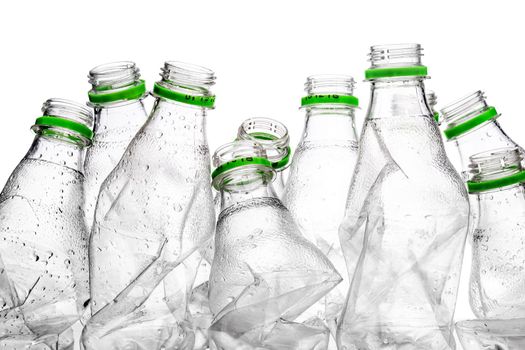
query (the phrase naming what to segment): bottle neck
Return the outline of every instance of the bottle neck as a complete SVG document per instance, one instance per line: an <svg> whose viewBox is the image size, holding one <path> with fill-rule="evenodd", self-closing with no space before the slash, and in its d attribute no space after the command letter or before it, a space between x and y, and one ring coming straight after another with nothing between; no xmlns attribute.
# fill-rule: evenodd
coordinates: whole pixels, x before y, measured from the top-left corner
<svg viewBox="0 0 525 350"><path fill-rule="evenodd" d="M157 98L152 112L147 125L149 129L156 129L156 136L163 139L172 144L187 145L191 146L198 145L207 145L206 130L206 117L207 109L205 108L182 103L169 101L161 98Z"/></svg>
<svg viewBox="0 0 525 350"><path fill-rule="evenodd" d="M385 118L396 117L419 116L428 116L432 117L432 113L427 103L425 96L424 78L420 77L406 77L402 79L390 79L375 80L371 82L371 98L367 118Z"/></svg>
<svg viewBox="0 0 525 350"><path fill-rule="evenodd" d="M259 175L257 180L251 182L248 187L242 186L234 186L222 188L220 192L221 196L221 212L228 208L246 201L261 198L278 198L273 188L271 179L269 182L267 177ZM238 177L234 174L231 174L230 177Z"/></svg>
<svg viewBox="0 0 525 350"><path fill-rule="evenodd" d="M303 141L344 141L357 142L357 136L354 117L354 108L341 108L335 109L315 107L316 108L308 108L306 112L306 121L303 136Z"/></svg>
<svg viewBox="0 0 525 350"><path fill-rule="evenodd" d="M118 130L128 129L136 132L137 128L146 122L147 115L142 100L135 100L128 103L113 105L99 105L94 108L95 112L94 135L97 140L112 138L118 140L119 136L124 140L130 139L126 133L119 133Z"/></svg>
<svg viewBox="0 0 525 350"><path fill-rule="evenodd" d="M49 162L75 170L83 174L84 151L84 147L76 143L42 135L37 135L34 140L27 154L26 154L25 159L39 160Z"/></svg>
<svg viewBox="0 0 525 350"><path fill-rule="evenodd" d="M465 179L468 178L469 165L471 156L482 152L504 148L510 147L511 148L517 147L513 140L508 137L495 119L493 119L464 134L459 136L451 141L455 143L460 157L462 174Z"/></svg>

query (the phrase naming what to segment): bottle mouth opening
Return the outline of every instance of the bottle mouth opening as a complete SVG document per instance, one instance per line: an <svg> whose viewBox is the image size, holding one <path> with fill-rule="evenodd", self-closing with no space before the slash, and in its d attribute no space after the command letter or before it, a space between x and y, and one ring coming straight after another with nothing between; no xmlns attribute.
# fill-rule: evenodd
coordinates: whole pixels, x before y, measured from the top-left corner
<svg viewBox="0 0 525 350"><path fill-rule="evenodd" d="M423 49L420 44L412 43L408 43L405 44L375 45L370 48L369 59L371 63L371 69L376 68L398 67L417 66L421 66L421 58L423 55Z"/></svg>
<svg viewBox="0 0 525 350"><path fill-rule="evenodd" d="M290 142L288 131L284 124L276 120L269 118L251 118L244 121L239 128L237 137L241 140L246 140L256 142L263 146L265 150L267 158L273 163L276 163L288 156L289 150L289 140Z"/></svg>
<svg viewBox="0 0 525 350"><path fill-rule="evenodd" d="M44 102L42 109L43 116L36 119L35 123L32 127L32 130L41 135L57 138L83 145L89 145L93 136L93 116L91 110L85 106L69 100L53 98Z"/></svg>
<svg viewBox="0 0 525 350"><path fill-rule="evenodd" d="M444 107L440 111L442 116L445 121L456 124L461 121L471 116L479 115L482 111L488 107L486 100L486 96L484 92L480 90L463 97L452 103Z"/></svg>
<svg viewBox="0 0 525 350"><path fill-rule="evenodd" d="M494 150L482 152L474 155L470 157L469 172L471 176L471 181L476 182L499 179L519 172L522 170L521 163L524 157L516 146L515 148L502 148Z"/></svg>
<svg viewBox="0 0 525 350"><path fill-rule="evenodd" d="M227 187L243 186L253 184L261 179L261 175L264 179L273 178L274 174L271 162L267 159L266 152L263 146L257 142L245 140L238 140L224 145L218 148L213 155L212 160L215 169L212 173L212 185L218 190Z"/></svg>
<svg viewBox="0 0 525 350"><path fill-rule="evenodd" d="M196 90L207 91L215 82L216 77L213 71L202 66L178 61L167 61L161 69L161 75L163 82L191 90Z"/></svg>
<svg viewBox="0 0 525 350"><path fill-rule="evenodd" d="M333 74L321 74L317 75L313 75L308 77L304 85L304 89L308 95L325 94L330 94L353 95L355 85L355 81L353 77L349 75Z"/></svg>
<svg viewBox="0 0 525 350"><path fill-rule="evenodd" d="M134 62L128 61L121 61L117 62L113 62L100 65L95 67L90 70L88 75L89 81L92 86L94 91L100 91L118 89L134 84L140 81L140 71Z"/></svg>

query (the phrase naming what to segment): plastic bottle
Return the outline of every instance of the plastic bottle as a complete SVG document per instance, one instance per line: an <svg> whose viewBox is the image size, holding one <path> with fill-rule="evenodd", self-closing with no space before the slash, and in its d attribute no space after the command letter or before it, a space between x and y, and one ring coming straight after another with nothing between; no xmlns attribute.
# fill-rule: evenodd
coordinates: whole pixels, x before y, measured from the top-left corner
<svg viewBox="0 0 525 350"><path fill-rule="evenodd" d="M469 209L467 192L463 183L446 156L439 131L425 97L424 81L428 69L421 64L421 47L416 44L374 46L370 49L371 67L365 74L371 85L371 101L359 143L359 155L347 202L346 217L340 228L340 237L349 272L354 272L343 316L338 328L338 345L340 349L453 349L452 322L468 223Z"/></svg>
<svg viewBox="0 0 525 350"><path fill-rule="evenodd" d="M85 147L91 143L93 117L89 109L70 101L59 99L49 99L42 106L43 117L37 118L32 130L37 134L27 154L13 172L0 195L0 349L73 349L73 325L79 321L89 302L88 261L88 234L84 224L84 218L82 209L84 176L82 172Z"/></svg>
<svg viewBox="0 0 525 350"><path fill-rule="evenodd" d="M344 304L349 285L347 270L338 235L338 228L344 217L347 198L358 152L358 143L355 129L354 112L358 105L358 99L352 95L355 83L352 77L344 75L316 75L308 78L305 84L307 95L302 100L302 106L306 114L305 128L301 139L294 154L289 177L283 198L283 202L305 236L313 242L329 259L343 278L342 282L306 313L305 317L317 317L326 322L335 338L337 320Z"/></svg>
<svg viewBox="0 0 525 350"><path fill-rule="evenodd" d="M93 315L83 331L83 344L86 349L145 349L149 350L170 348L193 349L195 338L191 317L187 308L197 269L202 259L198 251L213 235L215 218L210 183L210 161L205 125L207 110L213 107L215 98L209 91L215 80L214 72L202 67L178 62L166 62L161 74L162 80L155 84L153 94L156 98L153 110L147 122L131 142L120 162L103 183L96 208L95 221L90 240L91 295Z"/></svg>
<svg viewBox="0 0 525 350"><path fill-rule="evenodd" d="M138 67L132 62L115 62L94 67L89 73L89 82L93 85L89 93L89 105L95 109L94 129L95 133L91 147L87 149L84 169L86 174L85 189L85 200L84 209L86 213L86 225L90 230L93 222L95 208L101 184L118 163L128 145L139 129L147 119L147 114L142 100L146 97L146 88L144 80L140 80L140 73Z"/></svg>
<svg viewBox="0 0 525 350"><path fill-rule="evenodd" d="M277 197L272 187L274 170L262 146L251 141L237 141L223 146L214 153L213 161L216 168L212 174L214 187L221 191L221 213L218 220L215 241L215 252L210 277L210 308L214 316L214 322L210 328L211 339L218 348L235 349L240 347L278 349L321 349L326 347L329 332L323 325L308 325L291 322L340 282L341 278L327 258L310 242L303 237L288 211Z"/></svg>
<svg viewBox="0 0 525 350"><path fill-rule="evenodd" d="M507 136L497 120L500 115L494 107L488 105L485 94L481 91L476 92L458 100L441 109L441 116L442 122L446 125L444 131L445 138L450 142L454 143L459 154L459 164L457 166L465 182L469 179L469 157L475 154L496 149L508 147L519 147L516 143Z"/></svg>
<svg viewBox="0 0 525 350"><path fill-rule="evenodd" d="M525 317L525 243L524 239L525 227L525 170L521 167L522 155L517 148L507 148L480 153L471 157L470 172L471 178L467 184L471 197L472 205L477 207L478 219L474 224L470 286L470 303L475 315L480 318L497 318L504 319Z"/></svg>

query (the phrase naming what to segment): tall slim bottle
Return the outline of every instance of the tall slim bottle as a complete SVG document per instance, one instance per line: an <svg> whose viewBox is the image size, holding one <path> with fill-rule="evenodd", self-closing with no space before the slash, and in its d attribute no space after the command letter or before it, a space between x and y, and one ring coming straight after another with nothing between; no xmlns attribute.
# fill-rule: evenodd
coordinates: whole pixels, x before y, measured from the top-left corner
<svg viewBox="0 0 525 350"><path fill-rule="evenodd" d="M338 328L338 344L341 349L455 349L452 331L453 317L469 214L468 198L465 186L447 158L438 128L425 97L424 79L427 75L427 68L421 64L421 47L416 44L373 46L370 53L371 67L365 74L371 85L371 101L360 140L356 169L350 189L345 218L340 229L340 237L348 268L353 275L343 316Z"/></svg>
<svg viewBox="0 0 525 350"><path fill-rule="evenodd" d="M92 144L87 150L84 168L86 176L86 180L84 184L85 192L85 198L84 209L86 213L86 224L89 230L93 223L95 207L100 189L102 183L119 162L129 143L147 119L147 113L144 107L143 100L147 94L144 80L140 80L140 71L134 62L115 62L97 66L90 70L88 78L93 87L89 93L89 105L95 109L94 130L95 134Z"/></svg>

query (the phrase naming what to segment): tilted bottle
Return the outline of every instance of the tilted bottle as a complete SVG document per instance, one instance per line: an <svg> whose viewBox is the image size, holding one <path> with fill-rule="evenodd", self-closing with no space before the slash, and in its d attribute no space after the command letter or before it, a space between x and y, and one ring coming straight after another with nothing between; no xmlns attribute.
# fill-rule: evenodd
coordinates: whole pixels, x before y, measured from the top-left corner
<svg viewBox="0 0 525 350"><path fill-rule="evenodd" d="M238 130L237 139L244 140L255 141L264 147L268 160L270 160L275 171L275 175L273 181L272 186L278 198L282 198L285 185L284 171L288 168L291 151L289 144L289 135L286 126L282 123L276 120L269 118L251 118L246 120L240 125Z"/></svg>
<svg viewBox="0 0 525 350"><path fill-rule="evenodd" d="M480 318L497 318L504 319L525 317L525 189L523 183L525 179L525 171L522 167L523 156L519 148L504 148L473 155L469 166L471 178L467 183L473 205L479 214L477 220L473 223L474 229L472 245L472 258L470 284L470 303L475 315Z"/></svg>
<svg viewBox="0 0 525 350"><path fill-rule="evenodd" d="M359 155L347 202L346 217L340 228L340 238L349 271L354 273L337 335L339 349L455 349L452 331L452 323L464 246L468 224L469 208L466 188L446 156L440 134L425 97L424 81L428 69L421 64L421 47L416 44L396 45L372 46L371 51L371 68L366 71L366 79L371 82L371 101L359 143Z"/></svg>
<svg viewBox="0 0 525 350"><path fill-rule="evenodd" d="M306 113L306 120L303 134L294 155L282 202L288 209L301 230L329 259L343 278L342 282L314 306L310 316L320 318L329 326L335 338L336 323L344 303L349 285L345 262L339 241L338 228L344 217L347 196L357 157L357 135L355 129L354 112L358 105L358 99L352 95L355 83L352 77L344 75L316 75L308 78L305 84L307 95L302 100L302 107Z"/></svg>
<svg viewBox="0 0 525 350"><path fill-rule="evenodd" d="M89 98L89 105L94 108L94 136L91 147L87 150L84 168L86 177L84 185L85 191L85 200L84 209L86 213L86 224L89 230L93 223L95 207L101 184L118 163L131 140L147 119L147 114L142 101L146 95L145 82L140 79L140 72L135 63L126 61L104 64L93 68L89 73L89 81L93 86L88 94Z"/></svg>
<svg viewBox="0 0 525 350"><path fill-rule="evenodd" d="M0 195L0 349L73 349L73 332L71 327L81 318L89 302L88 263L88 233L85 227L82 209L84 176L82 172L85 147L89 145L92 135L93 116L89 109L70 101L59 99L49 99L42 106L43 116L37 119L32 129L37 134L27 154L13 172Z"/></svg>
<svg viewBox="0 0 525 350"><path fill-rule="evenodd" d="M205 120L208 108L213 108L214 98L209 89L215 82L214 73L206 68L179 62L166 62L161 73L162 79L154 85L155 104L148 120L131 142L120 162L103 183L97 204L95 220L90 239L90 277L93 315L83 331L83 344L86 349L127 348L152 350L170 348L193 349L194 337L191 316L187 313L188 300L201 258L197 251L212 237L215 219L210 183L210 159L206 136Z"/></svg>
<svg viewBox="0 0 525 350"><path fill-rule="evenodd" d="M277 197L272 187L274 172L271 162L266 158L264 147L254 142L243 140L224 145L215 152L213 159L216 168L212 174L214 187L221 191L221 212L217 225L215 241L215 252L210 277L210 308L214 315L214 322L210 328L211 338L220 349L236 349L240 347L278 349L321 349L326 346L328 334L326 327L299 324L291 322L333 288L341 279L331 263L314 245L303 237L288 211Z"/></svg>
<svg viewBox="0 0 525 350"><path fill-rule="evenodd" d="M508 147L519 147L504 131L497 120L500 115L495 108L487 104L485 94L481 91L477 91L441 109L441 116L442 122L446 125L444 131L445 138L450 142L454 143L459 154L459 164L456 165L465 181L469 180L469 157L478 153Z"/></svg>

